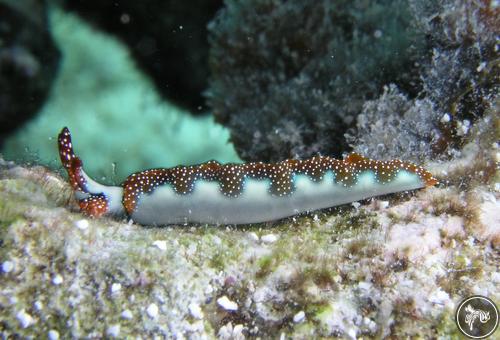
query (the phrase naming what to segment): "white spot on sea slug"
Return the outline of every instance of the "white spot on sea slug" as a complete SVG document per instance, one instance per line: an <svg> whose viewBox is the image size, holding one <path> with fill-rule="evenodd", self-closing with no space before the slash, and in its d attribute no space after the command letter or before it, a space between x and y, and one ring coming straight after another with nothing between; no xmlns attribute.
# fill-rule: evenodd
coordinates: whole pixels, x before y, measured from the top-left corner
<svg viewBox="0 0 500 340"><path fill-rule="evenodd" d="M157 247L158 249L163 250L163 251L167 249L167 244L165 240L157 240L153 242L153 246Z"/></svg>
<svg viewBox="0 0 500 340"><path fill-rule="evenodd" d="M357 210L361 205L359 202L352 202L351 205Z"/></svg>
<svg viewBox="0 0 500 340"><path fill-rule="evenodd" d="M157 305L154 303L152 303L147 307L146 312L150 318L154 319L157 318L159 310Z"/></svg>
<svg viewBox="0 0 500 340"><path fill-rule="evenodd" d="M53 284L58 285L62 284L64 280L62 276L58 274L53 277L52 282Z"/></svg>
<svg viewBox="0 0 500 340"><path fill-rule="evenodd" d="M79 229L81 230L85 230L89 227L89 223L88 220L84 219L80 219L82 220L75 221L74 225Z"/></svg>
<svg viewBox="0 0 500 340"><path fill-rule="evenodd" d="M195 303L191 303L188 307L190 313L193 318L198 319L202 319L203 317L203 313L199 305Z"/></svg>
<svg viewBox="0 0 500 340"><path fill-rule="evenodd" d="M298 313L293 316L293 322L295 323L299 323L303 321L304 321L305 317L305 312L303 311L299 311Z"/></svg>
<svg viewBox="0 0 500 340"><path fill-rule="evenodd" d="M230 311L236 311L238 310L238 306L236 302L229 300L230 299L226 296L223 296L217 299L217 304L224 309Z"/></svg>
<svg viewBox="0 0 500 340"><path fill-rule="evenodd" d="M267 243L273 243L277 241L279 237L274 234L266 234L268 235L263 235L261 238L262 242Z"/></svg>
<svg viewBox="0 0 500 340"><path fill-rule="evenodd" d="M7 273L11 272L14 268L14 263L11 261L6 261L2 263L2 271L6 273Z"/></svg>
<svg viewBox="0 0 500 340"><path fill-rule="evenodd" d="M30 326L34 323L34 320L30 314L26 313L24 309L21 309L16 315L16 317L20 324L22 328L26 328Z"/></svg>

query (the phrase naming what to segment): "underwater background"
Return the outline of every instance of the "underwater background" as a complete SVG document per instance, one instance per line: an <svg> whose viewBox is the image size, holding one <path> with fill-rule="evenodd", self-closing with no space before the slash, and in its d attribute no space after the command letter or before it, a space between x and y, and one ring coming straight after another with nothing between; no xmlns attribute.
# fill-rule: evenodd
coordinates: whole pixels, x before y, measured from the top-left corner
<svg viewBox="0 0 500 340"><path fill-rule="evenodd" d="M98 178L109 177L108 181L121 181L132 172L147 168L171 166L179 164L192 164L214 159L226 162L239 160L228 140L230 135L223 127L214 123L210 115L195 116L169 101L161 98L151 81L139 71L126 47L115 38L96 29L75 15L52 6L48 11L47 24L61 56L57 71L45 101L31 121L3 140L2 152L5 158L20 161L34 161L55 168L59 167L56 138L62 127L67 126L76 133L77 148L85 162L86 169ZM14 97L19 83L9 86L9 91Z"/></svg>
<svg viewBox="0 0 500 340"><path fill-rule="evenodd" d="M3 338L43 336L54 338L163 336L169 338L315 338L456 337L461 335L454 322L454 309L464 297L478 293L500 302L500 109L500 3L495 0L375 0L256 0L132 1L0 0L0 331ZM90 219L79 212L57 154L57 135L65 125L72 131L75 152L83 159L86 172L103 183L120 183L131 173L149 168L196 164L214 159L220 162L277 161L323 155L339 158L352 151L379 160L401 159L425 166L440 182L439 186L409 194L388 196L274 222L240 227L203 225L154 228L112 219Z"/></svg>

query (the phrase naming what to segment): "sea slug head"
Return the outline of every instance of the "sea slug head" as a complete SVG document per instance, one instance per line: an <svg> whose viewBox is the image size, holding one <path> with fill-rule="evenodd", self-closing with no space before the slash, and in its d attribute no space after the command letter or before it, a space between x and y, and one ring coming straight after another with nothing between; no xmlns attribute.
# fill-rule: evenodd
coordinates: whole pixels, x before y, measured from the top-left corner
<svg viewBox="0 0 500 340"><path fill-rule="evenodd" d="M80 207L81 211L92 217L99 217L106 214L123 214L123 209L121 202L122 190L120 187L106 186L96 182L89 177L83 169L83 163L80 158L75 155L73 148L70 132L68 128L64 127L58 137L59 155L63 166L66 170L68 174L70 184L74 191Z"/></svg>
<svg viewBox="0 0 500 340"><path fill-rule="evenodd" d="M87 197L79 200L79 206L81 211L88 215L92 217L101 217L109 212L109 206L108 201L103 194L96 195L92 194Z"/></svg>

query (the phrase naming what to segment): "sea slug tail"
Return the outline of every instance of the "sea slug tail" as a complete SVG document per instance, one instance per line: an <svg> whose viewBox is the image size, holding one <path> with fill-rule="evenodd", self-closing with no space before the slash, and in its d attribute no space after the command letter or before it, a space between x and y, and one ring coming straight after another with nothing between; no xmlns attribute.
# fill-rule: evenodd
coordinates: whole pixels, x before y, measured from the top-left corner
<svg viewBox="0 0 500 340"><path fill-rule="evenodd" d="M369 166L379 168L379 167L384 168L389 170L394 169L398 169L405 170L418 175L421 181L425 187L430 187L439 184L438 180L427 170L422 167L409 162L405 162L400 160L382 161L375 161L353 152L347 156L344 160L345 163L355 167L361 167L370 164Z"/></svg>
<svg viewBox="0 0 500 340"><path fill-rule="evenodd" d="M440 183L439 182L429 171L425 170L422 176L426 185L426 187L431 187L436 185Z"/></svg>

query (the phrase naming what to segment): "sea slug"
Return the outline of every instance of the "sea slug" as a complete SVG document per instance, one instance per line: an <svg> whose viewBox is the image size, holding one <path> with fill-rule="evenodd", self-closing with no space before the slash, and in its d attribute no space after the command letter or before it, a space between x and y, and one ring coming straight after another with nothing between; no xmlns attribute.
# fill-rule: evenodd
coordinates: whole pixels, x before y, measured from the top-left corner
<svg viewBox="0 0 500 340"><path fill-rule="evenodd" d="M339 205L385 194L416 189L434 185L438 182L428 171L413 164L398 160L384 161L371 160L353 152L342 161L321 155L305 160L290 159L271 164L261 162L242 164L221 164L215 161L211 161L197 165L145 170L131 175L119 186L107 186L96 182L84 172L82 162L74 153L69 130L65 126L59 135L58 140L60 158L68 176L81 210L90 216L97 217L104 215L126 216L143 225L162 225L183 223L244 224L271 221L300 213Z"/></svg>

